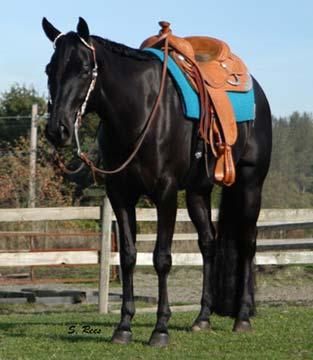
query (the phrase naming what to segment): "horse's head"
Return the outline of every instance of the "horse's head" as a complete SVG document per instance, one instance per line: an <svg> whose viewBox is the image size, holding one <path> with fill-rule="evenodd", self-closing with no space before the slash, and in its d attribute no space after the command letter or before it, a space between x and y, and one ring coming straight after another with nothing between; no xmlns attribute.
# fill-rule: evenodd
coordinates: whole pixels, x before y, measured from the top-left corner
<svg viewBox="0 0 313 360"><path fill-rule="evenodd" d="M73 32L63 34L43 17L42 25L45 33L49 39L53 42L55 50L49 63L46 67L46 73L48 77L48 87L50 92L49 113L49 119L46 128L46 138L56 146L65 146L70 144L72 140L74 129L74 123L78 113L83 112L88 98L96 79L96 68L95 51L91 43L88 26L84 19L80 18L77 27L77 33Z"/></svg>

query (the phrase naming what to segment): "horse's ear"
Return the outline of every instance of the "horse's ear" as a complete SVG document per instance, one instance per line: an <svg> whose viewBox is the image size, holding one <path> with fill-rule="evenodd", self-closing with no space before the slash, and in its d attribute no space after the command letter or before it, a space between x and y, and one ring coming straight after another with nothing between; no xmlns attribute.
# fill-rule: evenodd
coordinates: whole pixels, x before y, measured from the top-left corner
<svg viewBox="0 0 313 360"><path fill-rule="evenodd" d="M58 30L44 17L42 20L42 26L45 33L48 38L49 38L53 43L56 38L61 32Z"/></svg>
<svg viewBox="0 0 313 360"><path fill-rule="evenodd" d="M77 31L78 35L86 41L88 41L90 35L88 26L86 21L81 17L79 17L79 21L77 27Z"/></svg>

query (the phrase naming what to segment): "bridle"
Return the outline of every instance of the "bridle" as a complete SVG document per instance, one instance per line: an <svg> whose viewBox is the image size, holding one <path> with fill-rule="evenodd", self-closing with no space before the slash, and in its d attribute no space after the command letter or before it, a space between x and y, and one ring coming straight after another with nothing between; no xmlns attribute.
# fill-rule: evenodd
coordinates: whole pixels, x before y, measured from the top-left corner
<svg viewBox="0 0 313 360"><path fill-rule="evenodd" d="M77 35L81 42L88 48L92 51L94 63L94 66L92 70L92 76L90 84L84 100L82 104L77 112L75 121L74 126L74 131L75 139L77 147L77 154L80 159L82 154L79 137L79 129L82 123L82 118L85 112L90 95L93 90L94 90L98 74L98 67L96 59L96 51L94 46L90 44L81 37ZM84 167L84 163L79 166L76 170L71 170L67 168L61 160L61 159L55 148L54 148L53 152L53 156L56 161L58 165L62 170L68 174L72 174L77 173ZM56 47L57 40L61 37L65 35L64 33L60 33L55 39L53 43L54 50Z"/></svg>
<svg viewBox="0 0 313 360"><path fill-rule="evenodd" d="M79 37L82 43L92 51L94 63L94 66L92 70L92 78L86 95L85 99L77 113L75 122L74 127L75 138L77 147L77 154L80 158L82 153L82 151L81 150L78 131L82 123L82 118L85 113L85 112L90 95L93 90L94 90L98 74L98 67L96 59L96 50L94 46L87 43L83 38Z"/></svg>
<svg viewBox="0 0 313 360"><path fill-rule="evenodd" d="M82 118L85 112L89 98L91 93L95 87L96 82L98 74L98 67L96 59L96 51L94 46L90 44L81 37L77 35L81 42L88 48L92 51L94 63L94 66L92 70L92 78L87 92L84 100L82 104L77 112L75 121L74 126L74 131L75 139L77 147L77 156L83 160L81 156L82 154L79 137L79 129L82 123ZM84 161L77 169L73 170L68 169L65 165L55 147L53 147L52 155L54 160L62 171L69 175L79 173L85 165ZM56 45L59 38L66 35L64 33L60 33L53 41L53 48L56 49ZM50 105L52 104L51 99L51 95L49 101Z"/></svg>
<svg viewBox="0 0 313 360"><path fill-rule="evenodd" d="M160 103L164 88L167 70L168 54L168 43L167 34L163 34L165 38L164 43L164 58L159 92L143 131L136 143L133 151L126 161L118 167L112 170L106 170L98 168L89 158L87 154L81 151L79 136L79 129L82 123L82 118L85 112L91 92L94 90L98 74L98 67L96 59L96 50L94 46L86 41L78 35L78 37L85 46L92 51L94 63L94 67L92 71L92 78L84 101L76 114L76 118L74 126L74 131L77 148L77 155L83 162L77 169L71 170L66 167L55 148L53 154L54 159L62 171L68 174L76 174L83 168L84 164L90 167L95 181L96 177L96 173L105 174L115 174L120 172L125 169L134 158L138 152L155 118L156 112ZM64 33L60 33L55 39L53 43L54 49L56 46L56 42L60 37L65 35Z"/></svg>

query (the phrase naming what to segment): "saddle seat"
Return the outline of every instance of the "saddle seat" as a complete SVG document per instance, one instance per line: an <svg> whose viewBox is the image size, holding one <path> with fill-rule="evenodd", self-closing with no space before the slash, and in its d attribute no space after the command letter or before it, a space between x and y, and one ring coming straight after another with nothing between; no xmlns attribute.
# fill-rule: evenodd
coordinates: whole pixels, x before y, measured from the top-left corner
<svg viewBox="0 0 313 360"><path fill-rule="evenodd" d="M150 37L141 44L141 49L152 47L162 49L166 38L170 49L170 55L185 74L195 89L203 99L203 92L206 91L211 102L210 109L206 108L205 101L201 101L201 109L208 114L211 110L217 115L218 123L215 122L214 117L210 120L207 120L210 115L206 115L204 117L202 136L207 143L208 137L205 131L210 127L218 140L214 141L219 148L215 156L217 156L217 161L215 169L215 178L217 182L222 182L226 185L231 185L235 180L235 169L232 157L231 146L234 145L237 139L237 125L235 115L227 91L238 92L249 91L252 87L252 82L246 66L241 59L232 53L228 45L221 40L215 38L202 36L195 36L182 38L173 35L168 22L159 22L162 29L158 35ZM212 151L214 150L214 146L211 135L210 139ZM208 122L215 123L212 128ZM194 76L196 71L200 76Z"/></svg>
<svg viewBox="0 0 313 360"><path fill-rule="evenodd" d="M214 88L223 88L224 91L244 91L252 85L249 82L249 76L247 68L241 59L231 52L230 48L224 41L210 37L198 36L196 37L187 37L183 39L190 43L194 52L194 57L199 66L208 85Z"/></svg>
<svg viewBox="0 0 313 360"><path fill-rule="evenodd" d="M196 37L187 37L185 38L192 46L195 55L195 59L199 62L209 62L213 60L220 60L218 59L225 60L229 56L230 50L228 45L222 41L211 37L198 36Z"/></svg>

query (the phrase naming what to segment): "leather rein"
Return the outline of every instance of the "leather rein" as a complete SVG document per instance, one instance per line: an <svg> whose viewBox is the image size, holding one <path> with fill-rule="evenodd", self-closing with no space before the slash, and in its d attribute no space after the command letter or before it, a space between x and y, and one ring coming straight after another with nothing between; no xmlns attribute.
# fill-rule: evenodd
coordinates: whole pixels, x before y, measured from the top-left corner
<svg viewBox="0 0 313 360"><path fill-rule="evenodd" d="M76 114L76 118L74 126L74 131L77 148L77 156L82 160L82 164L75 170L71 170L66 167L55 147L53 153L53 157L60 169L68 175L75 174L82 170L85 164L90 167L95 181L96 177L96 173L103 174L115 174L120 172L126 168L134 158L138 152L155 119L157 110L159 106L164 90L167 71L168 55L169 50L167 34L163 34L164 38L164 58L160 85L158 94L141 136L139 138L136 143L133 151L124 163L112 170L101 169L96 166L86 153L82 152L79 139L79 129L82 123L82 118L85 112L91 92L94 90L98 74L98 66L96 60L96 50L94 46L86 42L83 38L79 37L83 44L92 51L94 63L94 67L92 71L92 78L84 101ZM56 40L65 34L60 33L54 41L54 49L56 46Z"/></svg>

